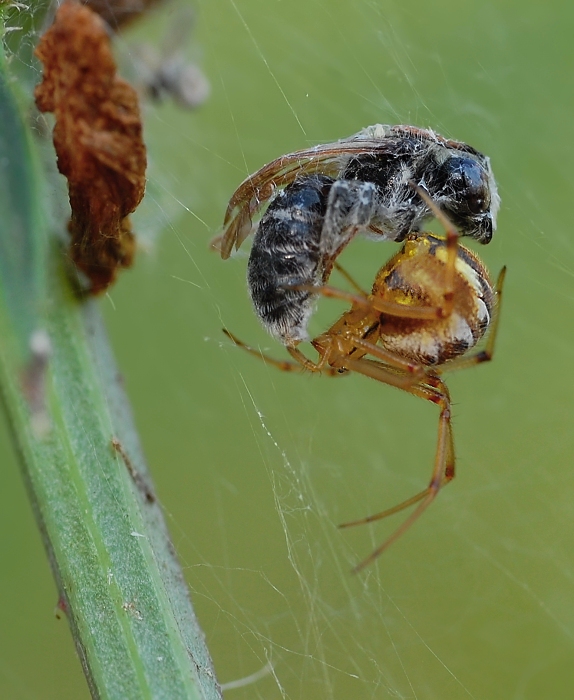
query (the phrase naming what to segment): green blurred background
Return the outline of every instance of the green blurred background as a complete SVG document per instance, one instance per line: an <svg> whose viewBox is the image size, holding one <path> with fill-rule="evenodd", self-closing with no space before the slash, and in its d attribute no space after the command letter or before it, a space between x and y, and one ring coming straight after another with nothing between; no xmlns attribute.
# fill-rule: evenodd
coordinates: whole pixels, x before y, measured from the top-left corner
<svg viewBox="0 0 574 700"><path fill-rule="evenodd" d="M137 264L101 302L158 490L221 683L227 683L268 668L256 683L224 692L227 698L303 699L382 698L528 700L574 697L574 397L573 390L574 246L571 225L573 131L574 7L562 2L441 2L204 0L195 4L196 24L186 55L199 61L212 83L212 96L200 110L186 113L172 104L145 106L150 159L148 198L136 224L146 234ZM221 333L222 325L280 358L285 350L265 335L252 312L245 286L245 253L223 263L206 245L220 227L228 197L247 174L282 153L343 137L375 122L416 124L468 142L491 156L503 201L498 231L491 245L478 251L494 273L509 265L496 361L448 378L453 397L458 476L416 526L372 566L356 577L349 570L392 530L394 521L342 532L335 525L395 504L427 484L435 451L437 409L358 375L335 382L323 377L283 375L232 346ZM0 698L80 699L89 696L65 621L54 618L57 594L5 427L2 422L0 512ZM141 41L161 43L186 2L163 8L118 41L122 62L136 64ZM396 247L357 239L342 256L346 266L366 287ZM317 333L340 313L336 303L324 300L311 328Z"/></svg>

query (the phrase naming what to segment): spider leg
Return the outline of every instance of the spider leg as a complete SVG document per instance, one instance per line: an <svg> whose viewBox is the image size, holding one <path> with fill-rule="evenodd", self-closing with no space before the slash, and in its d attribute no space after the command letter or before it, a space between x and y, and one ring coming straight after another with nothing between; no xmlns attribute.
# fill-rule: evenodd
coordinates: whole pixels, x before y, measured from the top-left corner
<svg viewBox="0 0 574 700"><path fill-rule="evenodd" d="M296 361L278 360L246 344L226 329L222 329L223 333L236 345L255 357L263 361L267 364L271 365L284 372L296 372L301 373L306 370L324 374L328 376L341 376L340 372L336 369L326 366L327 356L321 358L317 364L310 360L300 351L293 347L287 347L287 350Z"/></svg>
<svg viewBox="0 0 574 700"><path fill-rule="evenodd" d="M361 295L368 296L368 292L365 292L361 287L349 273L341 266L339 262L335 261L333 266L343 277L355 290L355 291Z"/></svg>
<svg viewBox="0 0 574 700"><path fill-rule="evenodd" d="M224 328L222 330L225 335L237 346L248 352L250 354L282 371L289 372L301 372L305 369L300 363L278 360L269 356L262 352L246 344L231 333L231 332Z"/></svg>
<svg viewBox="0 0 574 700"><path fill-rule="evenodd" d="M331 354L332 347L328 346L323 352L320 352L320 358L318 362L314 362L306 357L298 348L287 346L287 350L292 357L306 369L312 372L321 373L330 376L341 376L341 372L336 368L328 366L328 361Z"/></svg>
<svg viewBox="0 0 574 700"><path fill-rule="evenodd" d="M350 371L356 371L376 379L384 383L409 392L413 385L420 381L418 374L409 374L402 371L395 371L398 369L389 364L368 359L363 358L355 360L351 360L346 356L338 361L332 361L333 366Z"/></svg>
<svg viewBox="0 0 574 700"><path fill-rule="evenodd" d="M389 381L390 372L382 366L364 359L346 362L346 366L351 370L385 383L397 386L407 392L436 404L440 407L437 443L433 470L429 484L425 489L395 506L378 513L359 520L342 524L342 528L373 522L390 516L418 503L417 507L391 535L364 560L353 571L358 572L373 561L397 540L422 514L435 499L442 486L446 485L455 476L455 460L453 436L452 432L450 395L444 382L437 377L429 377L432 381L432 386L422 381L409 385L399 386L394 380Z"/></svg>
<svg viewBox="0 0 574 700"><path fill-rule="evenodd" d="M375 357L386 365L401 370L407 374L411 384L422 379L426 373L425 369L422 365L410 361L390 351L386 350L381 346L371 342L363 338L350 336L348 340L356 347ZM365 362L373 362L366 358Z"/></svg>
<svg viewBox="0 0 574 700"><path fill-rule="evenodd" d="M450 361L440 368L434 368L439 375L446 371L451 371L463 369L487 362L492 361L499 325L500 309L502 298L502 293L506 271L506 266L501 269L496 284L496 304L494 308L486 345L483 349L468 356L464 356Z"/></svg>
<svg viewBox="0 0 574 700"><path fill-rule="evenodd" d="M447 260L445 265L444 282L444 304L437 309L439 318L449 317L452 312L454 304L454 292L456 269L456 262L458 254L458 241L461 235L446 215L436 204L431 198L426 190L411 180L409 184L417 193L429 208L432 213L445 229L446 238Z"/></svg>
<svg viewBox="0 0 574 700"><path fill-rule="evenodd" d="M326 285L318 285L303 284L299 285L283 285L283 289L303 291L327 297L351 302L357 306L394 316L424 320L430 320L444 317L451 312L446 310L447 302L443 307L437 308L433 307L411 306L388 301L372 295L366 296L361 296ZM445 294L445 301L447 296L451 298L450 305L452 307L453 295L451 290Z"/></svg>
<svg viewBox="0 0 574 700"><path fill-rule="evenodd" d="M355 305L369 309L372 308L369 297L351 293L337 288L325 285L300 284L294 285L282 285L282 289L291 290L304 291L330 298L334 298L350 302Z"/></svg>

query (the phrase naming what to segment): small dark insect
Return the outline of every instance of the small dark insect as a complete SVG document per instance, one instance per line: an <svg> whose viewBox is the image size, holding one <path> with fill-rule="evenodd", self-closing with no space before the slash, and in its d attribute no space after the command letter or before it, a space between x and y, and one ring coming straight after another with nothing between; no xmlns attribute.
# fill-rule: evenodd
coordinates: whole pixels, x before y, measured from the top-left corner
<svg viewBox="0 0 574 700"><path fill-rule="evenodd" d="M221 241L221 257L228 258L234 244L237 249L253 228L252 219L271 201L258 226L249 262L248 276L250 292L257 314L268 331L287 345L307 339L306 326L317 297L309 291L285 291L284 285L325 285L340 252L359 231L378 239L401 241L433 214L412 184L422 188L457 227L461 235L471 236L483 243L489 242L495 229L499 198L488 158L464 143L445 139L431 131L408 126L374 125L347 139L289 154L267 165L244 181L231 198L225 218L225 228Z"/></svg>
<svg viewBox="0 0 574 700"><path fill-rule="evenodd" d="M493 355L505 269L499 275L497 283L493 286L486 269L477 256L459 243L459 233L420 188L419 194L446 228L446 239L430 233L410 233L400 251L379 270L370 295L353 283L358 293L352 294L327 286L298 285L288 291L313 293L349 301L353 305L334 325L310 342L318 354L317 362L308 358L292 343L286 347L296 362L275 360L244 344L227 331L227 335L240 347L284 371L306 370L334 376L355 372L400 389L438 405L440 409L437 447L432 475L428 486L417 494L394 507L364 519L342 525L342 527L380 520L418 503L415 509L387 540L355 569L360 570L378 556L406 531L433 501L441 488L455 476L455 459L451 422L450 394L442 375L445 371L466 368L490 360ZM489 327L491 332L484 350L465 355L485 334ZM316 179L318 191L323 180Z"/></svg>
<svg viewBox="0 0 574 700"><path fill-rule="evenodd" d="M156 102L161 102L170 96L181 107L194 110L206 101L210 93L210 83L201 68L185 56L194 31L195 15L189 8L182 8L180 12L176 13L166 33L159 49L151 45L145 44L135 48L137 74L139 78L138 82L147 95Z"/></svg>

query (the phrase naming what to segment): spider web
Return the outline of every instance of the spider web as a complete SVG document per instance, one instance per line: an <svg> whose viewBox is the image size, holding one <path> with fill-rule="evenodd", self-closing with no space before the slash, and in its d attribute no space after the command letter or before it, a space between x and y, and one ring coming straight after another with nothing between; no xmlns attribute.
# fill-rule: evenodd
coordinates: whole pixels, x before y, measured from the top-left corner
<svg viewBox="0 0 574 700"><path fill-rule="evenodd" d="M122 280L103 303L152 469L226 698L305 698L524 699L569 697L574 630L571 608L572 557L571 390L563 373L571 354L571 331L558 321L572 316L574 245L565 230L564 182L571 182L567 155L557 164L547 154L560 151L546 132L533 144L531 135L547 115L521 111L533 89L540 102L553 105L557 133L569 110L544 72L568 45L566 31L553 33L555 45L535 51L526 39L546 24L548 13L526 3L518 31L510 5L453 8L413 2L409 6L371 0L349 3L218 0L196 3L193 33L182 49L189 61L199 61L211 81L212 95L200 111L186 113L169 102L144 106L150 162L147 198L133 220L146 248L131 279ZM359 576L349 573L398 524L394 521L340 532L336 525L391 506L421 489L431 475L438 415L434 407L362 377L329 378L281 373L235 348L221 333L222 326L277 358L286 352L263 333L251 311L245 287L246 250L224 263L206 246L220 226L229 196L246 175L282 153L346 136L376 122L416 124L468 142L489 154L502 187L503 207L499 230L490 247L478 250L494 274L506 262L510 267L498 351L493 364L448 378L454 400L457 477L410 532ZM123 69L137 78L141 44L169 45L169 35L188 3L171 3L116 42ZM343 255L344 265L366 287L379 267L396 249L393 245L356 240ZM13 678L8 661L1 664L0 679L6 697L52 697L29 682ZM69 691L56 683L53 697L78 697L85 692L73 659L53 657L52 666L79 676ZM313 334L325 328L345 306L324 299L311 325ZM25 27L22 38L33 46L36 31Z"/></svg>

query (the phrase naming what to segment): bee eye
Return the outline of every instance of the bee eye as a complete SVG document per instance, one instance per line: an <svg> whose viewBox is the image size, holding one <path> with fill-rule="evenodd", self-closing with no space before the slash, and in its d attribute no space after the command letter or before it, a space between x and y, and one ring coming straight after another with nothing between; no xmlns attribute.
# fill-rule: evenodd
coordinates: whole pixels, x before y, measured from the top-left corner
<svg viewBox="0 0 574 700"><path fill-rule="evenodd" d="M478 162L470 158L457 156L446 161L445 166L447 173L447 184L454 191L455 199L467 209L471 214L481 214L488 210L490 203L488 183L485 171Z"/></svg>
<svg viewBox="0 0 574 700"><path fill-rule="evenodd" d="M489 205L486 201L482 193L474 195L468 195L466 199L467 204L469 209L471 213L476 214L482 213L487 210Z"/></svg>

